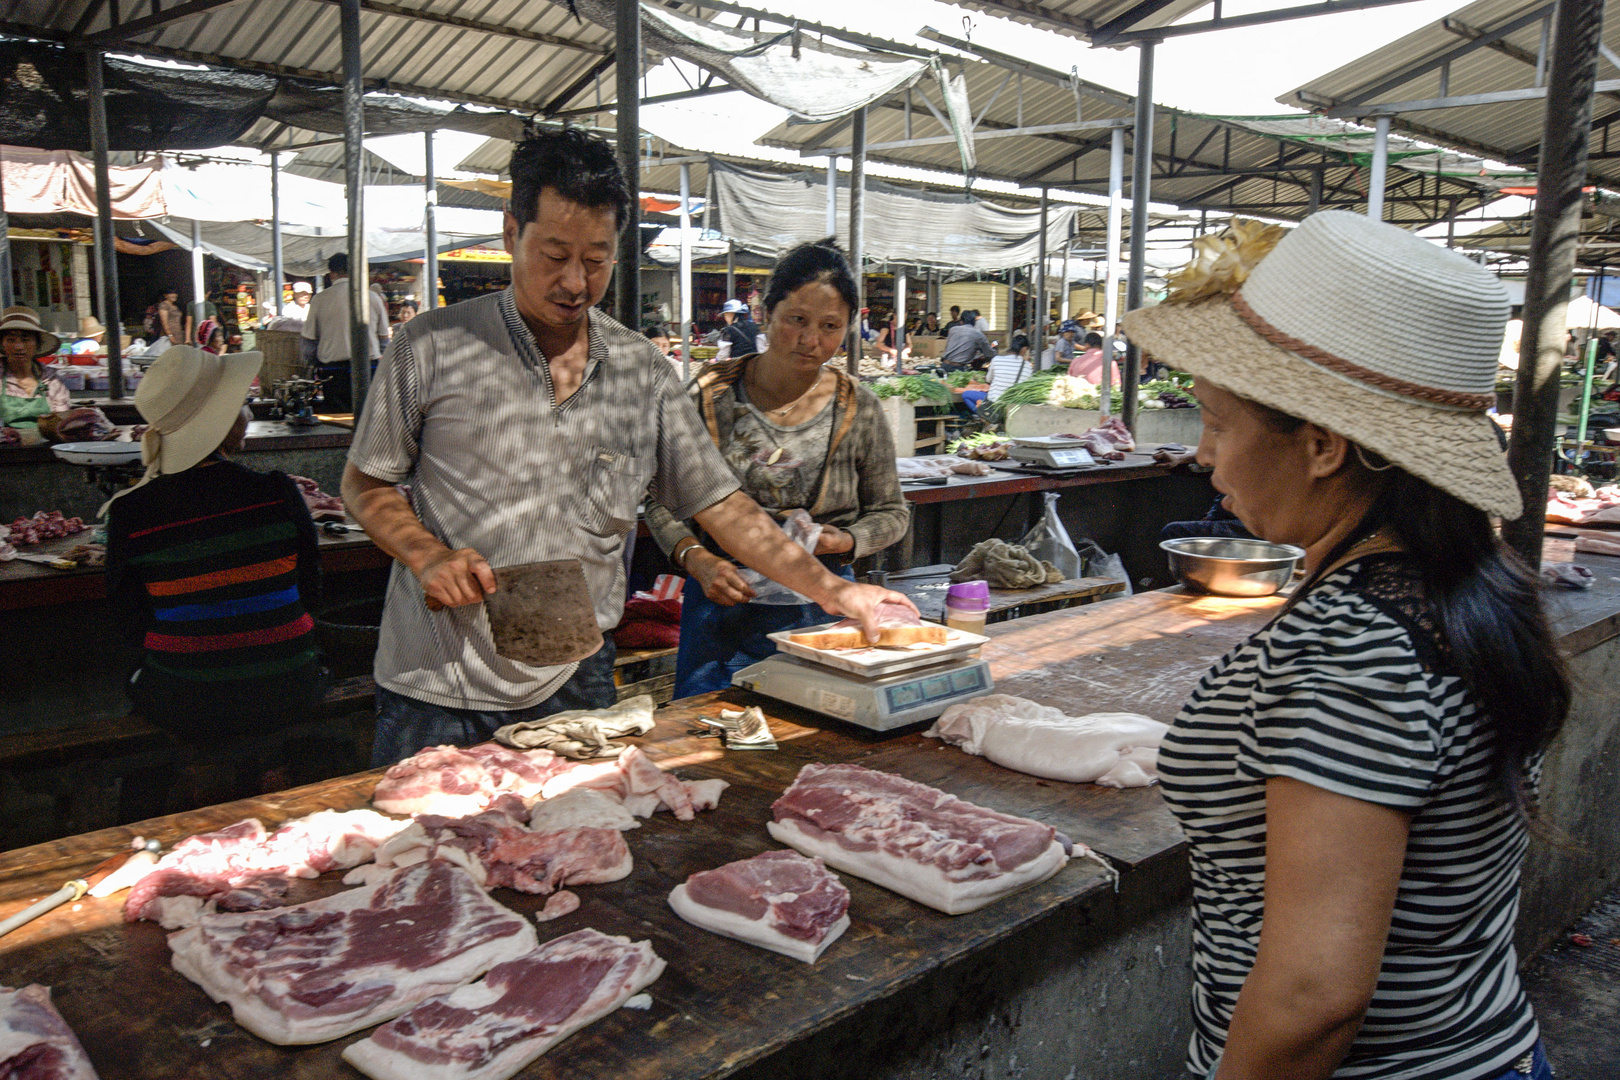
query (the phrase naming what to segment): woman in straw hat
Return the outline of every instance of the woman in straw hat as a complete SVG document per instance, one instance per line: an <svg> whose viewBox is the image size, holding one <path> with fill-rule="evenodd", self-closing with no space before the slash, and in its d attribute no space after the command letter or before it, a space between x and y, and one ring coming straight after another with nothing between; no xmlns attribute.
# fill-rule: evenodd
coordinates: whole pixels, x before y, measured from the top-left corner
<svg viewBox="0 0 1620 1080"><path fill-rule="evenodd" d="M1200 242L1197 261L1174 277L1166 304L1127 315L1126 332L1158 360L1193 373L1206 424L1197 455L1229 508L1259 537L1304 548L1307 577L1273 623L1216 663L1176 718L1158 756L1165 798L1190 838L1194 883L1194 1024L1189 1069L1223 1079L1288 1076L1470 1080L1549 1075L1530 1005L1518 980L1512 938L1537 758L1564 719L1571 693L1530 572L1495 537L1491 517L1517 517L1521 500L1487 411L1509 299L1503 286L1477 265L1394 227L1346 212L1320 212L1289 233L1248 221ZM1366 311L1398 311L1417 328L1398 350L1367 328Z"/></svg>
<svg viewBox="0 0 1620 1080"><path fill-rule="evenodd" d="M0 350L4 353L5 368L3 384L0 388L0 426L12 427L22 431L35 431L40 417L53 413L63 413L72 408L71 393L54 374L48 374L40 362L41 358L53 355L60 346L60 338L42 328L37 314L30 307L12 306L0 313Z"/></svg>
<svg viewBox="0 0 1620 1080"><path fill-rule="evenodd" d="M307 717L324 693L325 681L310 612L318 602L319 570L316 532L307 507L295 484L282 472L259 473L227 459L240 448L249 416L243 402L263 360L260 353L217 355L181 345L168 350L152 364L136 391L135 403L150 426L143 440L144 478L112 501L108 509L108 591L120 624L139 637L141 664L131 683L131 695L148 719L191 741L216 740Z"/></svg>

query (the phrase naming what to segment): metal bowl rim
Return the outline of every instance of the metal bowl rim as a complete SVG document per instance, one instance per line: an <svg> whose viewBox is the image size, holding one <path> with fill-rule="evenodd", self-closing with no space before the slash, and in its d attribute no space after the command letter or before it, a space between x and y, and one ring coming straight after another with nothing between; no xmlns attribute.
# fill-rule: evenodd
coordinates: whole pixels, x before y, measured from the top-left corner
<svg viewBox="0 0 1620 1080"><path fill-rule="evenodd" d="M1159 547L1171 555L1229 563L1277 563L1302 560L1307 553L1296 546L1257 540L1249 541L1245 538L1229 537L1179 537L1159 541ZM1259 555L1244 557L1223 556L1188 550L1175 546L1186 540L1235 540L1241 542L1264 544L1280 550L1285 553L1272 556Z"/></svg>

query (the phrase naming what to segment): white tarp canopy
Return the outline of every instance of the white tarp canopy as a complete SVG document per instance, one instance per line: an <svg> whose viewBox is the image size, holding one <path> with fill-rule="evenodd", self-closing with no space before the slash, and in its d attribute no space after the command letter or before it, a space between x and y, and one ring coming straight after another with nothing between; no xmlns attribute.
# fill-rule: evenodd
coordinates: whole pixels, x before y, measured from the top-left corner
<svg viewBox="0 0 1620 1080"><path fill-rule="evenodd" d="M866 182L864 254L866 262L971 271L998 271L1035 262L1039 254L1039 210L1007 208L970 195L927 192L902 188L868 178ZM787 175L749 170L717 160L711 163L719 230L745 248L775 259L799 244L826 237L826 174L819 170ZM1067 206L1048 208L1047 251L1060 251L1078 209ZM848 250L848 215L838 215L838 242ZM839 205L847 205L847 192L839 197Z"/></svg>

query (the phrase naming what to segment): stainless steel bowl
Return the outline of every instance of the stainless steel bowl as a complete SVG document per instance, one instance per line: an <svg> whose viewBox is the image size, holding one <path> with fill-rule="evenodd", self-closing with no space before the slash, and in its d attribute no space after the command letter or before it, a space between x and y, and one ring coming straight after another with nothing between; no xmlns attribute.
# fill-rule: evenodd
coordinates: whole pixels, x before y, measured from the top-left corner
<svg viewBox="0 0 1620 1080"><path fill-rule="evenodd" d="M1298 547L1248 539L1216 537L1186 537L1161 541L1160 547L1167 552L1170 571L1180 584L1192 590L1226 596L1255 597L1271 595L1288 583L1305 552Z"/></svg>

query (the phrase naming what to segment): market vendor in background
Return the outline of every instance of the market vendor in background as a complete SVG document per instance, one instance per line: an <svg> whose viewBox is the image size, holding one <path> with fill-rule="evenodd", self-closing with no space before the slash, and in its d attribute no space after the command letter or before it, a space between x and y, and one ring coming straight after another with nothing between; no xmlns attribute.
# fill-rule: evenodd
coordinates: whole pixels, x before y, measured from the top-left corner
<svg viewBox="0 0 1620 1080"><path fill-rule="evenodd" d="M1476 263L1396 227L1341 210L1310 215L1291 233L1247 221L1199 239L1199 262L1173 277L1164 304L1128 314L1122 324L1143 351L1193 376L1205 423L1197 455L1231 512L1264 540L1303 548L1306 578L1275 618L1206 673L1163 739L1158 758L1161 791L1188 838L1193 884L1191 1073L1221 1080L1403 1077L1454 1080L1546 1080L1551 1074L1519 975L1513 937L1541 755L1565 719L1572 692L1535 575L1495 534L1492 518L1515 519L1525 509L1488 412L1509 296L1501 281ZM1392 351L1366 311L1400 311L1404 346Z"/></svg>
<svg viewBox="0 0 1620 1080"><path fill-rule="evenodd" d="M224 327L212 318L205 318L199 326L196 345L200 348L217 356L226 352L226 333Z"/></svg>
<svg viewBox="0 0 1620 1080"><path fill-rule="evenodd" d="M612 280L615 251L632 202L611 144L576 127L535 135L515 145L509 169L513 187L502 240L511 258L511 288L424 313L403 326L382 362L350 448L342 489L348 509L381 549L394 558L375 663L378 717L372 764L388 765L431 745L485 742L501 726L540 718L565 709L609 707L617 700L612 639L577 665L531 666L498 654L481 601L497 587L492 567L568 559L580 560L599 627L609 631L621 621L625 606L624 547L646 494L695 520L719 545L759 571L874 630L879 603L911 604L898 593L841 579L793 542L740 488L680 386L678 374L645 337L597 309ZM425 595L448 609L429 612Z"/></svg>
<svg viewBox="0 0 1620 1080"><path fill-rule="evenodd" d="M977 327L978 311L970 310L961 314L960 321L950 328L941 358L941 365L945 371L957 371L984 367L995 355L995 351L985 333Z"/></svg>
<svg viewBox="0 0 1620 1080"><path fill-rule="evenodd" d="M888 312L880 312L878 321L881 327L877 334L875 345L881 358L896 361L900 359L903 350L908 350L911 345L911 335L897 330L893 314ZM899 344L896 343L897 333L899 338Z"/></svg>
<svg viewBox="0 0 1620 1080"><path fill-rule="evenodd" d="M1069 364L1067 374L1071 376L1085 379L1089 382L1100 387L1101 383L1106 343L1100 333L1090 332L1085 335L1082 344L1082 349ZM1119 389L1122 385L1118 361L1112 360L1110 389Z"/></svg>
<svg viewBox="0 0 1620 1080"><path fill-rule="evenodd" d="M716 342L722 349L716 356L717 360L754 354L760 350L761 328L751 319L747 304L736 298L725 301L720 314L724 324L720 331Z"/></svg>
<svg viewBox="0 0 1620 1080"><path fill-rule="evenodd" d="M264 359L259 353L217 354L183 346L169 349L152 364L135 392L135 405L151 426L142 442L146 476L107 505L107 591L117 625L130 635L142 658L128 689L143 717L189 742L212 743L311 718L325 692L326 674L319 656L311 612L319 605L320 570L315 527L299 489L283 472L260 473L228 460L241 446L250 414L243 403Z"/></svg>
<svg viewBox="0 0 1620 1080"><path fill-rule="evenodd" d="M56 354L61 339L43 329L34 310L23 306L12 306L0 313L0 345L6 365L3 389L0 393L0 425L24 431L36 431L39 418L49 413L63 413L72 408L71 392L54 374L48 374L40 360Z"/></svg>
<svg viewBox="0 0 1620 1080"><path fill-rule="evenodd" d="M1081 330L1080 322L1070 319L1061 323L1057 337L1053 341L1048 366L1069 366L1078 354L1076 339Z"/></svg>
<svg viewBox="0 0 1620 1080"><path fill-rule="evenodd" d="M106 328L94 316L83 316L80 320L79 336L69 344L67 352L73 357L92 356L103 351Z"/></svg>
<svg viewBox="0 0 1620 1080"><path fill-rule="evenodd" d="M340 413L352 411L351 340L349 320L348 254L338 252L328 260L330 285L311 301L301 332L301 359L313 367L321 383L325 411ZM374 287L370 287L368 310L368 360L376 361L390 337L386 300Z"/></svg>
<svg viewBox="0 0 1620 1080"><path fill-rule="evenodd" d="M887 547L905 535L910 513L898 482L892 438L876 395L846 373L824 366L841 344L859 302L853 276L843 254L829 243L801 245L782 258L770 280L764 300L769 344L764 353L714 364L687 386L715 444L745 493L778 519L799 508L824 526L814 551L828 567L848 578L850 561ZM729 687L732 674L776 651L767 634L826 621L827 613L815 603L759 604L735 564L692 523L680 520L661 504L648 503L645 520L657 543L689 577L684 592L675 692L678 698Z"/></svg>
<svg viewBox="0 0 1620 1080"><path fill-rule="evenodd" d="M938 337L944 335L944 328L940 325L937 312L930 311L915 322L909 331L913 337Z"/></svg>

